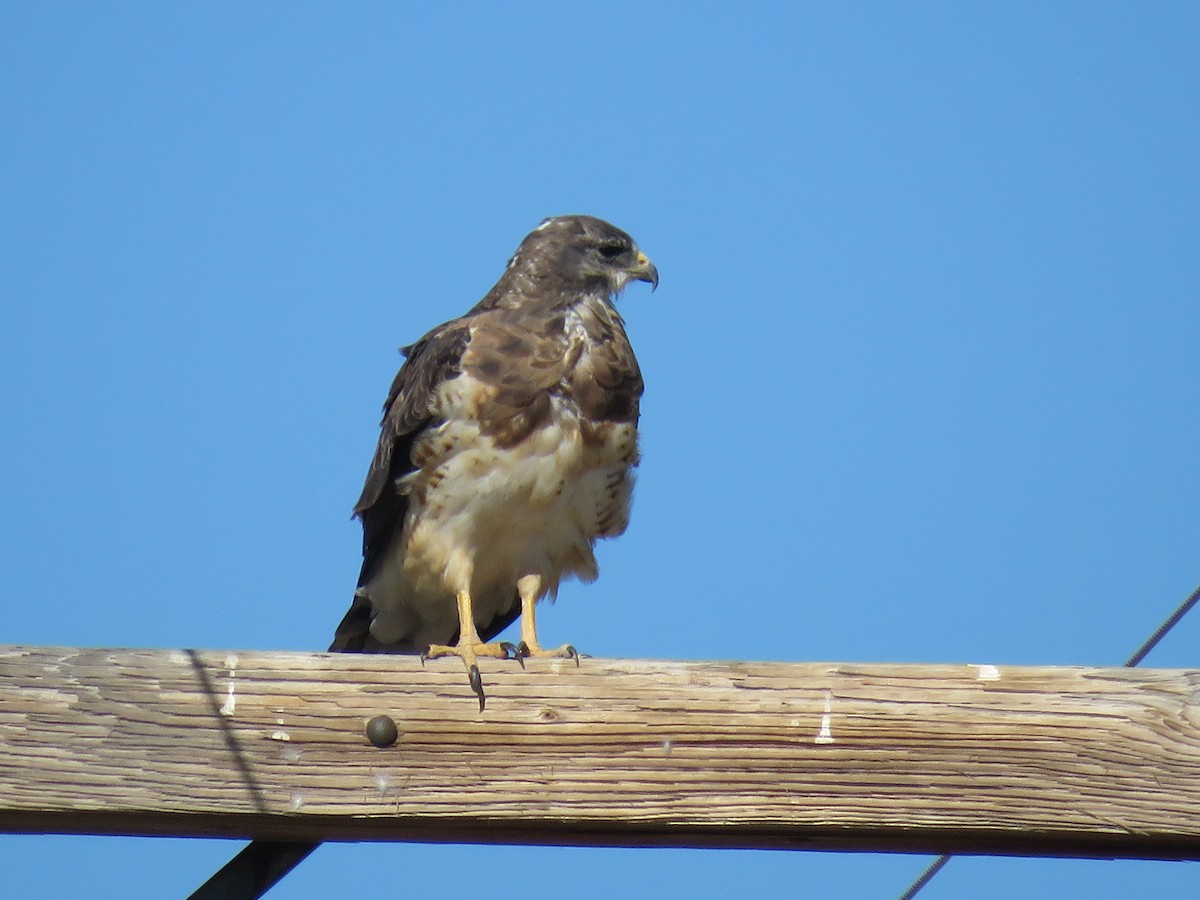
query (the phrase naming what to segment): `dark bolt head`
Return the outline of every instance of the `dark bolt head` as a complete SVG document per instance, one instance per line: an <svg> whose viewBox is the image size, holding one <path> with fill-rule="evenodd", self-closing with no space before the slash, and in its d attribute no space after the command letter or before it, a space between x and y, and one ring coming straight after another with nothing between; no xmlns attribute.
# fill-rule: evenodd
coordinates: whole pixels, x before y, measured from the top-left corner
<svg viewBox="0 0 1200 900"><path fill-rule="evenodd" d="M389 715L378 715L369 720L366 726L366 735L373 745L381 748L388 747L394 744L398 738L398 729L394 720Z"/></svg>

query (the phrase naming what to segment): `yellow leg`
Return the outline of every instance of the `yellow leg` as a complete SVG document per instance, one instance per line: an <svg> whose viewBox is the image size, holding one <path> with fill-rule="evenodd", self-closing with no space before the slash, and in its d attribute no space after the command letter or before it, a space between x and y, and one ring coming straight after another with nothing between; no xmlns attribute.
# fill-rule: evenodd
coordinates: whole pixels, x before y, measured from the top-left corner
<svg viewBox="0 0 1200 900"><path fill-rule="evenodd" d="M456 656L462 659L467 669L471 687L479 699L481 712L484 708L486 699L477 662L478 657L510 659L517 655L517 648L507 642L484 643L479 637L473 615L472 603L469 590L465 589L458 593L457 600L460 629L459 640L455 646L432 644L422 656L422 661L448 656Z"/></svg>
<svg viewBox="0 0 1200 900"><path fill-rule="evenodd" d="M518 580L518 592L522 603L521 622L521 642L516 649L517 658L546 657L573 658L579 665L579 653L570 643L551 650L543 649L538 642L536 626L536 603L542 592L542 581L539 575L527 575Z"/></svg>

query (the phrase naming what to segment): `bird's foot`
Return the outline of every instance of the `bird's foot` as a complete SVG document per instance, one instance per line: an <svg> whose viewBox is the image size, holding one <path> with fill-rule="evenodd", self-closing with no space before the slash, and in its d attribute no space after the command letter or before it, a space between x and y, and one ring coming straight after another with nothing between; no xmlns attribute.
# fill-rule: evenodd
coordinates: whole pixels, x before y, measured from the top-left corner
<svg viewBox="0 0 1200 900"><path fill-rule="evenodd" d="M426 660L450 656L456 656L462 659L468 673L469 684L479 700L480 712L484 710L486 698L479 669L476 660L481 657L507 659L519 658L519 648L508 642L468 642L452 646L432 644L421 656L422 665Z"/></svg>
<svg viewBox="0 0 1200 900"><path fill-rule="evenodd" d="M574 645L566 644L554 649L544 649L536 644L532 645L523 640L515 649L515 656L523 664L523 660L527 658L565 658L575 660L577 666L579 665L580 655Z"/></svg>

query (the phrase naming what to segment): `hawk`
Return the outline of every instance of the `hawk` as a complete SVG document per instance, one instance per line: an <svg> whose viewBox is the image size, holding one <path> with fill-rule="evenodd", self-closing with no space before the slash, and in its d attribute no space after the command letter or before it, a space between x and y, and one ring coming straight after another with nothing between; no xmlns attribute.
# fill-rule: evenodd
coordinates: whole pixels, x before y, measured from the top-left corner
<svg viewBox="0 0 1200 900"><path fill-rule="evenodd" d="M388 393L378 444L354 512L364 525L363 562L353 603L337 629L331 651L419 653L424 658L461 657L482 711L485 697L477 663L478 658L579 657L571 645L546 650L538 642L535 609L541 599L555 596L563 578L592 581L599 575L592 545L626 530L638 453L637 428L643 380L615 300L632 279L658 285L657 269L626 232L590 215L547 218L521 242L499 281L471 311L436 328L402 351L407 356ZM492 640L520 615L520 644Z"/></svg>
<svg viewBox="0 0 1200 900"><path fill-rule="evenodd" d="M643 380L614 301L632 279L658 286L658 270L626 232L589 215L548 218L523 240L497 283L469 313L435 328L410 347L385 402L380 438L355 513L364 525L363 563L352 605L336 631L332 651L405 653L462 658L482 711L486 700L476 660L481 657L579 656L571 646L543 649L537 638L535 606L566 578L596 579L595 540L618 536L627 528L637 451L637 427ZM191 896L190 900L259 897L318 845L312 843L253 841ZM520 615L522 621L519 645L491 641Z"/></svg>

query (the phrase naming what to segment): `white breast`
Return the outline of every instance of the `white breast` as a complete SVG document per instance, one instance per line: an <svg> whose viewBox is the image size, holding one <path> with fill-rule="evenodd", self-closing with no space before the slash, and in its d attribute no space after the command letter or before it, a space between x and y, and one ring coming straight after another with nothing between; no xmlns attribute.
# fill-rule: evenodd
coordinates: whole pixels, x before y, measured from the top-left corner
<svg viewBox="0 0 1200 900"><path fill-rule="evenodd" d="M554 596L562 578L596 579L598 572L592 546L596 538L620 535L627 525L637 451L635 425L606 423L597 428L581 420L571 404L555 397L549 421L513 448L499 448L479 427L476 405L487 395L485 386L463 374L442 387L436 402L445 422L421 441L413 456L424 464L401 485L410 497L405 526L376 577L365 588L377 612L371 631L380 641L446 642L457 629L456 593L471 590L477 624L483 627L514 604L517 580L527 574L541 575L546 595Z"/></svg>

